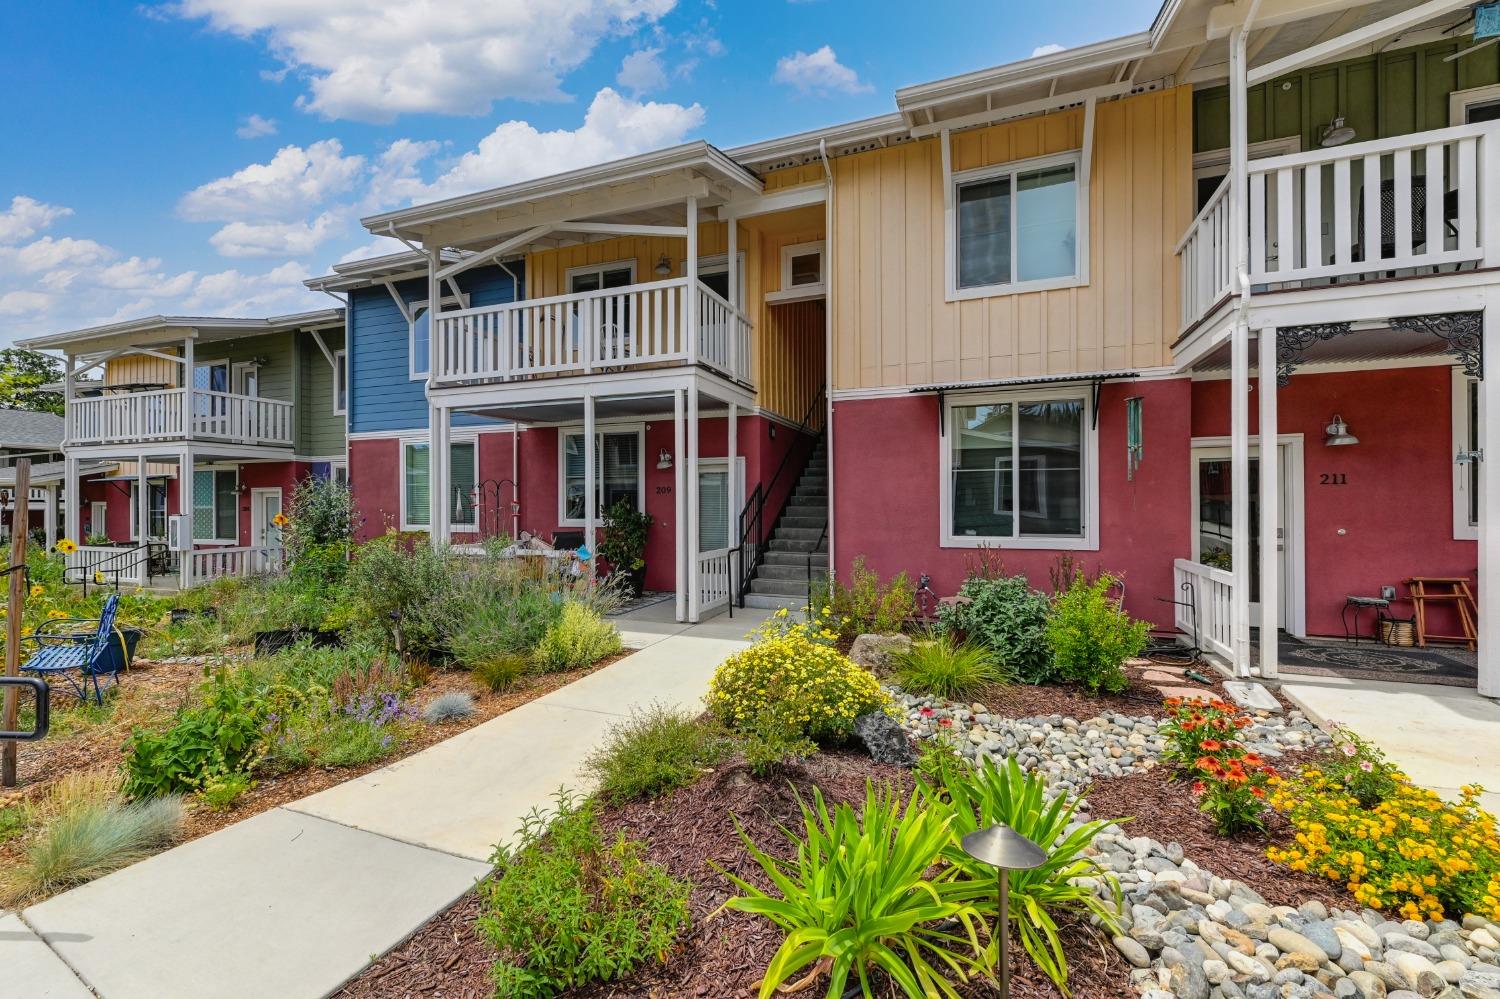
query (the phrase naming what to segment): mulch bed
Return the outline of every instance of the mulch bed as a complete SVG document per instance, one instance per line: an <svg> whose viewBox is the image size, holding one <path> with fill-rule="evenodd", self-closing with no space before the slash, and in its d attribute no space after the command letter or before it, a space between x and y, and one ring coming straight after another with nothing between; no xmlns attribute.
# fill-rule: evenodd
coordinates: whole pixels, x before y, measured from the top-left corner
<svg viewBox="0 0 1500 999"><path fill-rule="evenodd" d="M1218 836L1209 817L1201 812L1187 782L1169 780L1164 767L1149 771L1095 781L1086 796L1094 818L1132 816L1123 827L1128 836L1148 836L1162 843L1177 842L1183 847L1186 857L1216 876L1242 881L1256 890L1272 905L1297 906L1314 898L1329 906L1358 910L1363 907L1338 883L1270 861L1264 854L1268 846L1286 846L1292 841L1292 829L1282 816L1271 811L1266 833L1245 833L1230 837ZM1281 769L1290 769L1297 764L1289 758Z"/></svg>

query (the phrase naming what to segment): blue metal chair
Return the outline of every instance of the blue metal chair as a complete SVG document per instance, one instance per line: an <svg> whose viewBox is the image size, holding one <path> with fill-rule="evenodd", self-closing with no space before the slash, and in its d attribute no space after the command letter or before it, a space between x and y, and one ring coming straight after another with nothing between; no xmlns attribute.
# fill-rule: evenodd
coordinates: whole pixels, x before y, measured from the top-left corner
<svg viewBox="0 0 1500 999"><path fill-rule="evenodd" d="M35 645L35 651L21 668L22 672L35 674L43 678L59 675L68 683L81 702L88 700L90 684L97 704L103 704L100 676L106 676L118 684L118 673L128 665L128 649L116 626L119 594L108 596L99 619L68 618L49 620L21 641ZM94 633L80 632L79 624L97 624ZM119 641L119 655L110 645Z"/></svg>

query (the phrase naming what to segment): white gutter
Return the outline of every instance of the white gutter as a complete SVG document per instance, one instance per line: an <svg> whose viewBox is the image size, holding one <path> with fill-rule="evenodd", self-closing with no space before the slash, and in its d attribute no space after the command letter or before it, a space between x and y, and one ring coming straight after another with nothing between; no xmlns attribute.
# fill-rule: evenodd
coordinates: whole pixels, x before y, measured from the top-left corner
<svg viewBox="0 0 1500 999"><path fill-rule="evenodd" d="M834 458L833 405L832 379L834 371L832 306L835 300L833 295L829 294L828 306L825 310L825 422L827 474L828 577L831 582L836 577L834 501L835 497ZM825 201L825 234L824 249L825 287L832 292L833 255L836 242L833 238L835 217L834 194L834 180L828 155L826 139L819 139L819 151L827 186L827 197Z"/></svg>

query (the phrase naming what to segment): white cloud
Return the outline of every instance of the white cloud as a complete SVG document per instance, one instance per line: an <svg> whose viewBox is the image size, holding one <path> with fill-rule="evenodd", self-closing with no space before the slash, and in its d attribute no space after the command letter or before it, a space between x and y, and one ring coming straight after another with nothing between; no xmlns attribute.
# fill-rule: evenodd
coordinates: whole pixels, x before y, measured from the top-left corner
<svg viewBox="0 0 1500 999"><path fill-rule="evenodd" d="M853 94L870 91L873 87L859 79L856 72L838 61L836 54L828 44L810 53L799 51L779 59L773 78L776 82L792 86L804 94L822 94L837 93Z"/></svg>
<svg viewBox="0 0 1500 999"><path fill-rule="evenodd" d="M579 129L540 132L528 122L515 120L502 123L433 182L410 195L415 199L438 198L476 191L594 164L680 143L704 122L705 113L700 104L685 106L673 103L641 102L626 98L607 86L596 94Z"/></svg>
<svg viewBox="0 0 1500 999"><path fill-rule="evenodd" d="M232 174L206 183L185 195L178 204L179 214L190 221L290 221L320 206L332 197L346 193L361 177L365 161L361 155L343 156L341 143L335 138L312 143L305 148L294 145L282 147L268 163L248 165Z"/></svg>
<svg viewBox="0 0 1500 999"><path fill-rule="evenodd" d="M28 291L13 291L0 295L0 315L17 316L39 311L47 306L51 301L51 296L40 292Z"/></svg>
<svg viewBox="0 0 1500 999"><path fill-rule="evenodd" d="M273 119L267 118L255 112L243 119L235 134L242 139L252 139L265 136L274 135L278 129L278 123Z"/></svg>
<svg viewBox="0 0 1500 999"><path fill-rule="evenodd" d="M334 235L341 224L332 212L325 212L309 223L294 222L286 223L272 222L260 223L236 221L225 225L211 236L209 242L224 257L305 257Z"/></svg>
<svg viewBox="0 0 1500 999"><path fill-rule="evenodd" d="M483 114L502 99L553 100L563 99L562 79L588 59L599 41L608 35L629 33L655 23L675 6L676 0L451 0L442 3L393 3L383 0L180 0L168 9L180 16L206 20L213 29L263 42L284 69L292 69L308 81L309 93L299 99L300 107L327 117L386 123L403 113Z"/></svg>
<svg viewBox="0 0 1500 999"><path fill-rule="evenodd" d="M89 239L44 236L28 244L11 247L0 247L0 270L23 274L42 274L64 268L93 265L107 259L113 254L108 247Z"/></svg>
<svg viewBox="0 0 1500 999"><path fill-rule="evenodd" d="M13 243L26 239L47 228L55 221L73 213L69 208L47 204L23 195L15 195L8 210L0 212L0 245Z"/></svg>
<svg viewBox="0 0 1500 999"><path fill-rule="evenodd" d="M388 237L377 237L370 242L357 247L339 258L338 263L345 263L405 252L409 248L398 240Z"/></svg>
<svg viewBox="0 0 1500 999"><path fill-rule="evenodd" d="M616 83L639 96L665 87L668 81L667 74L660 60L661 48L644 48L631 53L624 58L616 79Z"/></svg>
<svg viewBox="0 0 1500 999"><path fill-rule="evenodd" d="M1065 46L1054 43L1050 43L1035 47L1030 56L1033 58L1054 54L1060 52L1065 51Z"/></svg>

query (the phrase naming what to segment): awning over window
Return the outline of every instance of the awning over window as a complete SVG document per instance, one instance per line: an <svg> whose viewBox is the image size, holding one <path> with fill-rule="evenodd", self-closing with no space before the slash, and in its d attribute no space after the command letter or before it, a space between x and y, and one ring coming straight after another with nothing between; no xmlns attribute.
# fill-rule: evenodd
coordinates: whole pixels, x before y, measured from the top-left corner
<svg viewBox="0 0 1500 999"><path fill-rule="evenodd" d="M1110 371L1102 372L1034 376L978 382L949 383L911 388L911 394L934 393L939 396L939 434L945 434L944 418L942 400L945 395L958 392L978 391L1039 385L1092 384L1092 424L1097 429L1099 388L1104 381L1129 380L1139 377L1139 373L1134 371Z"/></svg>

